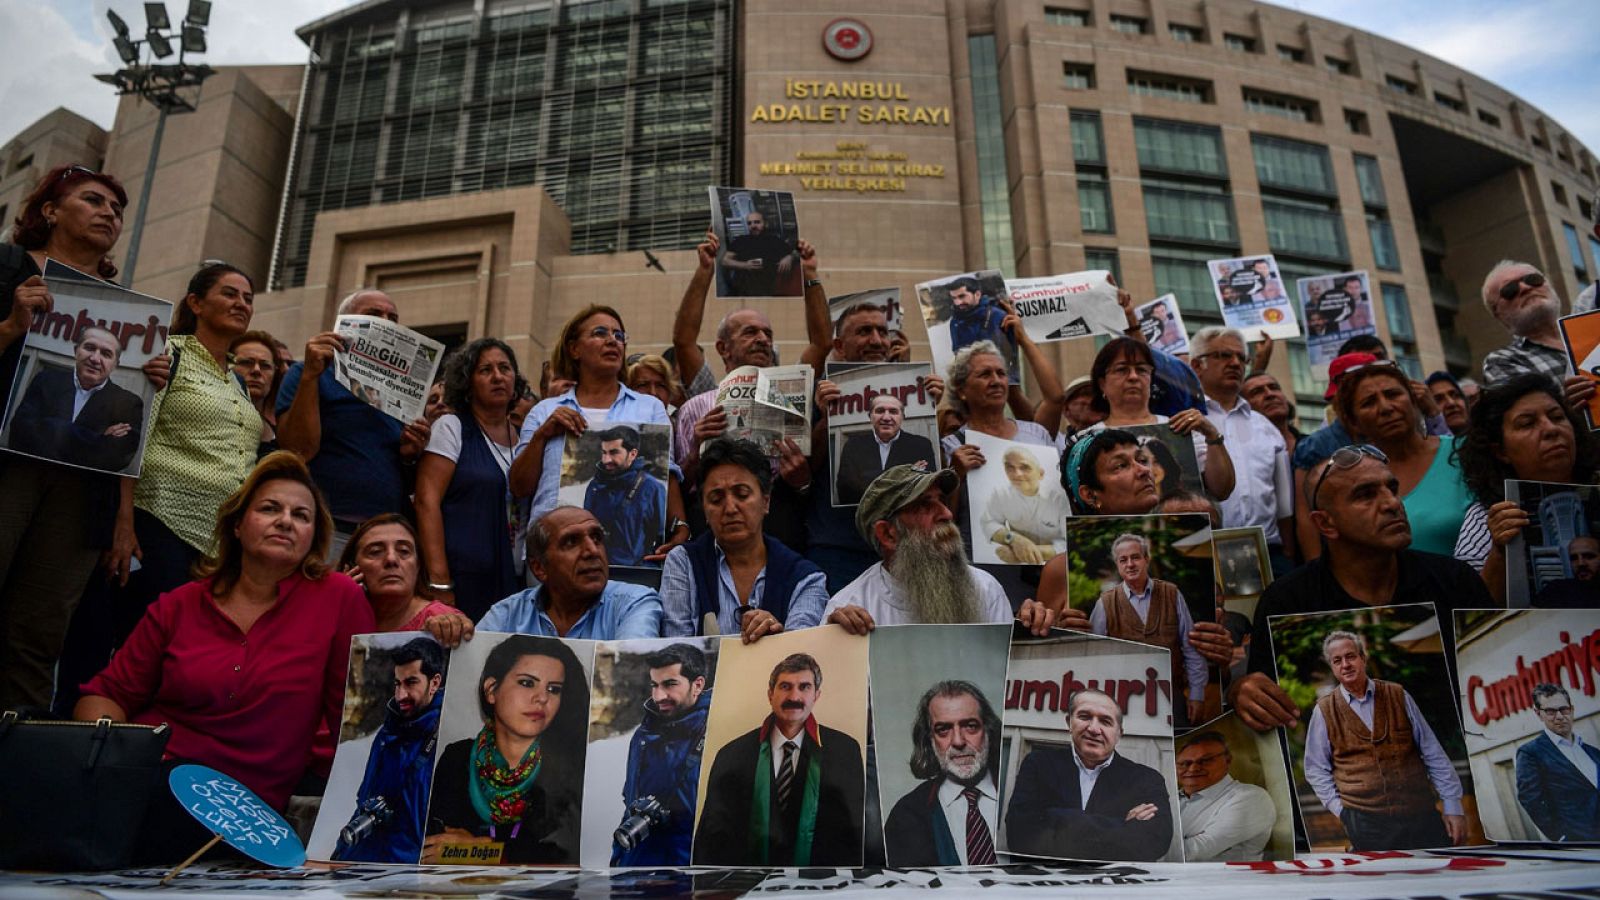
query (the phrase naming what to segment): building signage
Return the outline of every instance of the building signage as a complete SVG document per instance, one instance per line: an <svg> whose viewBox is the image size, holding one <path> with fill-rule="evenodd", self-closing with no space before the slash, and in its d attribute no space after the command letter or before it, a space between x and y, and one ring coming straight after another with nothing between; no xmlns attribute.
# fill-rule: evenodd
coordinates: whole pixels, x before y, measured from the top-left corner
<svg viewBox="0 0 1600 900"><path fill-rule="evenodd" d="M912 104L903 84L899 82L855 81L817 81L785 79L784 100L790 102L757 104L752 111L749 122L788 123L812 123L899 124L933 126L948 126L952 124L950 107Z"/></svg>
<svg viewBox="0 0 1600 900"><path fill-rule="evenodd" d="M1538 683L1554 683L1567 687L1579 707L1588 706L1579 700L1596 696L1596 672L1600 670L1600 631L1575 636L1563 629L1551 641L1548 635L1534 647L1518 647L1513 671L1468 675L1465 685L1466 712L1480 726L1485 726L1521 712L1533 710L1532 689ZM1518 634L1524 643L1531 643L1536 634ZM1581 717L1588 711L1580 708L1576 715ZM1476 654L1467 654L1469 659L1476 660ZM1505 648L1502 642L1496 649Z"/></svg>
<svg viewBox="0 0 1600 900"><path fill-rule="evenodd" d="M793 161L771 161L758 163L758 173L763 176L798 177L803 190L871 192L904 192L910 178L946 178L945 164L913 162L905 152L872 149L865 142L841 141L830 151L801 150L796 153Z"/></svg>

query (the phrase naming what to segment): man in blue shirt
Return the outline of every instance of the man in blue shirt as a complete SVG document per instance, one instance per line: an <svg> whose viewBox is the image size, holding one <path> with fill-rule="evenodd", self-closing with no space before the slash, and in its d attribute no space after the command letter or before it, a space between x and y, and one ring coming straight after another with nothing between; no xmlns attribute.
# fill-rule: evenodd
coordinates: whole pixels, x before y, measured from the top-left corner
<svg viewBox="0 0 1600 900"><path fill-rule="evenodd" d="M404 424L370 405L338 383L331 368L335 354L347 349L337 332L325 331L307 341L304 363L293 364L285 375L276 402L278 447L297 452L306 460L313 477L326 496L337 532L329 557L337 560L347 536L363 521L380 513L407 513L410 492L408 467L414 464L429 438L431 429L425 418ZM361 289L343 299L336 314L375 316L399 323L398 311L392 300L381 291Z"/></svg>
<svg viewBox="0 0 1600 900"><path fill-rule="evenodd" d="M660 637L662 602L655 589L609 580L605 530L591 512L577 507L557 507L534 522L528 530L527 544L528 564L541 586L521 591L496 603L476 625L478 630L595 640L613 640Z"/></svg>

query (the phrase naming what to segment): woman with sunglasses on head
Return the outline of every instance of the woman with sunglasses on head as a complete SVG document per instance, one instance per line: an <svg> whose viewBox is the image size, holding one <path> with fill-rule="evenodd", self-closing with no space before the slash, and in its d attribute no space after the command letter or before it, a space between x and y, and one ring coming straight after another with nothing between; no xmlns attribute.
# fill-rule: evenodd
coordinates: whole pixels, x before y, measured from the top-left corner
<svg viewBox="0 0 1600 900"><path fill-rule="evenodd" d="M425 575L430 589L438 600L456 605L472 619L480 619L490 606L518 591L515 548L521 529L506 483L517 438L509 414L528 384L520 374L513 349L496 338L479 338L451 356L445 363L445 400L454 411L436 419L427 448L419 461L415 496L418 530L429 563Z"/></svg>
<svg viewBox="0 0 1600 900"><path fill-rule="evenodd" d="M1600 482L1600 441L1571 409L1553 381L1538 373L1524 373L1483 391L1470 416L1468 429L1457 445L1460 467L1473 499L1461 527L1454 555L1479 571L1487 588L1497 601L1526 606L1529 597L1506 597L1506 547L1532 520L1519 504L1505 499L1504 482L1511 479L1556 483L1593 484ZM1595 585L1589 603L1600 604L1600 585Z"/></svg>
<svg viewBox="0 0 1600 900"><path fill-rule="evenodd" d="M551 380L568 379L574 384L562 393L550 395L535 406L524 421L508 478L512 495L519 498L533 497L527 522L534 522L557 505L565 436L576 436L608 422L671 425L666 408L656 397L634 391L623 383L627 336L620 314L610 306L591 305L571 317L562 329L551 359ZM672 548L687 541L690 535L680 491L681 474L674 463L668 483L666 539L643 559L658 566Z"/></svg>
<svg viewBox="0 0 1600 900"><path fill-rule="evenodd" d="M229 367L227 350L234 339L248 330L253 314L254 285L243 271L227 263L212 262L192 276L183 300L178 304L168 337L168 350L173 360L171 381L154 399L139 479L124 479L108 569L122 586L112 640L119 644L137 622L146 607L162 594L189 580L191 567L211 548L218 507L242 484L255 464L264 422L246 390ZM135 572L130 564L135 558L141 563Z"/></svg>
<svg viewBox="0 0 1600 900"><path fill-rule="evenodd" d="M1110 428L1164 424L1175 433L1192 435L1204 486L1208 494L1220 500L1225 499L1232 493L1235 477L1232 461L1219 430L1197 409L1183 409L1170 418L1152 413L1150 406L1156 363L1152 350L1141 340L1130 337L1118 337L1106 344L1097 355L1090 371L1094 390L1091 407L1105 416L1104 420L1085 429L1084 434Z"/></svg>
<svg viewBox="0 0 1600 900"><path fill-rule="evenodd" d="M50 704L54 670L74 611L104 550L111 545L111 515L119 500L119 478L110 472L99 473L10 454L0 454L0 620L9 624L0 630L0 709ZM112 279L118 271L108 255L121 233L126 192L115 178L78 166L59 166L49 171L28 196L14 222L11 244L0 244L0 410L6 410L25 340L36 315L51 312L54 300L41 275L49 259L68 265L90 278ZM169 359L159 355L144 365L145 375L157 389L166 383ZM72 374L73 388L94 394ZM67 338L86 344L82 333ZM109 372L101 386L112 385ZM126 439L110 429L105 434ZM96 332L105 341L112 336Z"/></svg>
<svg viewBox="0 0 1600 900"><path fill-rule="evenodd" d="M1418 406L1412 381L1392 362L1383 360L1345 371L1339 378L1334 402L1339 421L1356 442L1366 442L1381 451L1398 482L1411 528L1413 549L1449 556L1453 550L1461 528L1462 514L1472 502L1458 462L1454 459L1455 437L1425 434L1424 414ZM1315 481L1310 509L1315 510Z"/></svg>

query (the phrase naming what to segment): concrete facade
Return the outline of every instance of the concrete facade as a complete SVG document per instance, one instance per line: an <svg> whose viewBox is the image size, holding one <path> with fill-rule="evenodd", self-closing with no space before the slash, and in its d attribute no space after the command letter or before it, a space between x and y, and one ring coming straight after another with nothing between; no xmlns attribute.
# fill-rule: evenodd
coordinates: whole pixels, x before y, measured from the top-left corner
<svg viewBox="0 0 1600 900"><path fill-rule="evenodd" d="M87 119L64 108L58 108L31 125L0 147L0 236L9 236L15 218L41 177L53 167L65 164L78 164L99 170L103 164L108 136L104 130Z"/></svg>

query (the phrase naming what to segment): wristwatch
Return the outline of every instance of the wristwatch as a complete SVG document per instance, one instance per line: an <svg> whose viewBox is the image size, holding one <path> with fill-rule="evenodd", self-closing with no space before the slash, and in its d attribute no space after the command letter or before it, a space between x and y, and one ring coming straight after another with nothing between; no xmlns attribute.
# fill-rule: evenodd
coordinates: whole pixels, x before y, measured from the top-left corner
<svg viewBox="0 0 1600 900"><path fill-rule="evenodd" d="M667 526L667 535L670 537L680 526L688 530L690 527L688 521L674 517L669 519Z"/></svg>
<svg viewBox="0 0 1600 900"><path fill-rule="evenodd" d="M1214 439L1206 438L1205 443L1209 446L1222 446L1225 442L1225 435L1220 434Z"/></svg>
<svg viewBox="0 0 1600 900"><path fill-rule="evenodd" d="M804 281L804 288L808 290L813 287L820 287L823 283L821 279L808 279Z"/></svg>

